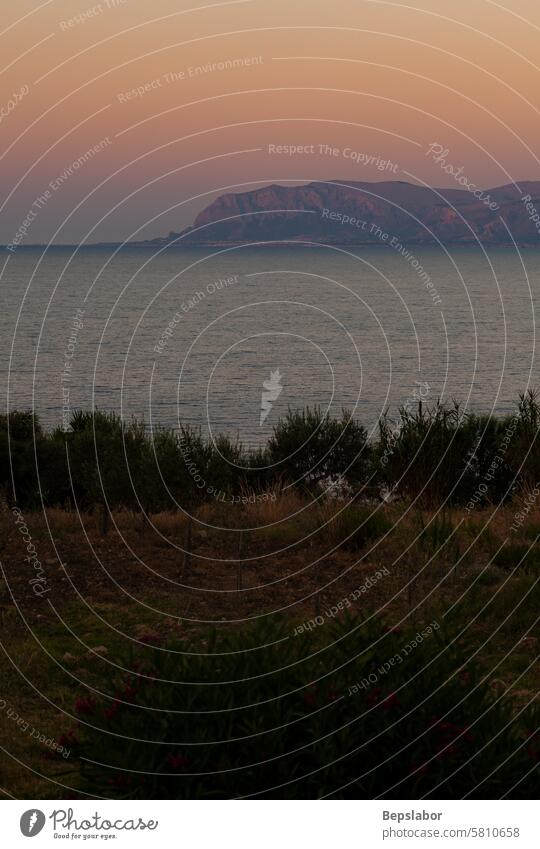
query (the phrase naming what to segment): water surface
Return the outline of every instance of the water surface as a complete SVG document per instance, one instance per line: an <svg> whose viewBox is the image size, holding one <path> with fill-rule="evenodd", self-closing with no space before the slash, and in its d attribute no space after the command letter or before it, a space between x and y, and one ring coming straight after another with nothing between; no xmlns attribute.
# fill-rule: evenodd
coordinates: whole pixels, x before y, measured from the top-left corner
<svg viewBox="0 0 540 849"><path fill-rule="evenodd" d="M228 431L251 445L266 438L280 415L288 409L317 404L338 414L343 406L371 428L383 409L407 403L419 382L430 399L459 399L466 407L503 413L511 409L519 391L539 382L535 338L535 317L540 285L540 252L466 248L454 249L451 255L438 248L410 247L407 257L392 248L231 248L221 250L126 248L115 254L112 248L55 248L44 254L41 249L21 248L9 258L2 275L1 354L6 367L1 387L3 408L35 408L48 428L63 424L72 409L97 407L143 418L149 424L177 425L181 421L201 426L205 432ZM282 389L263 425L259 426L262 385L279 368Z"/></svg>

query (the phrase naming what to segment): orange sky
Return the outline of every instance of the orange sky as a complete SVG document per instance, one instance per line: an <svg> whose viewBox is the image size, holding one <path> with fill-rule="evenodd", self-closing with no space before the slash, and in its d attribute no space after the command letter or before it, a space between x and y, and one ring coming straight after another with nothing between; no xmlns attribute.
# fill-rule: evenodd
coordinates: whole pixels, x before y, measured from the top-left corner
<svg viewBox="0 0 540 849"><path fill-rule="evenodd" d="M190 223L197 211L228 186L233 191L271 182L345 179L352 180L402 179L442 186L456 184L426 152L434 141L450 151L446 159L481 187L539 178L540 71L540 4L535 0L455 0L450 5L439 0L326 2L249 0L200 6L196 0L179 4L173 0L102 0L96 3L76 0L23 0L3 9L0 112L2 209L0 240L8 243L32 209L36 211L23 243L109 240L160 235ZM269 152L269 145L304 145L307 152L291 156ZM192 69L235 59L237 68ZM73 169L71 164L84 155L87 161ZM101 149L92 156L87 152L102 141ZM319 144L338 151L319 153Z"/></svg>

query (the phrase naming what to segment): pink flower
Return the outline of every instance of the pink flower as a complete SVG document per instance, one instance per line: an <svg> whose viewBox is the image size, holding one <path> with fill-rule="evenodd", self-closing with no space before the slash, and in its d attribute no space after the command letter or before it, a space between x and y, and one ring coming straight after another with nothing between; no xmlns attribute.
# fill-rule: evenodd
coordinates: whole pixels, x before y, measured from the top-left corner
<svg viewBox="0 0 540 849"><path fill-rule="evenodd" d="M176 770L181 770L188 765L189 761L186 757L180 754L169 753L166 759L168 764L171 769Z"/></svg>
<svg viewBox="0 0 540 849"><path fill-rule="evenodd" d="M78 746L80 741L73 730L71 730L66 733L61 735L58 740L58 745L67 748Z"/></svg>
<svg viewBox="0 0 540 849"><path fill-rule="evenodd" d="M393 692L384 698L382 703L385 709L389 710L397 706L399 701L396 693Z"/></svg>
<svg viewBox="0 0 540 849"><path fill-rule="evenodd" d="M380 687L376 687L368 692L367 697L367 702L369 706L373 706L379 703L382 694L382 690Z"/></svg>
<svg viewBox="0 0 540 849"><path fill-rule="evenodd" d="M104 717L108 720L112 720L119 711L119 703L115 700L111 707L104 709Z"/></svg>
<svg viewBox="0 0 540 849"><path fill-rule="evenodd" d="M528 745L525 750L530 758L534 761L538 761L540 756L540 751L535 743L535 738L538 733L534 731L530 731L527 735L528 740L530 741Z"/></svg>
<svg viewBox="0 0 540 849"><path fill-rule="evenodd" d="M139 641L147 644L154 645L159 645L163 643L163 638L156 634L149 632L143 634L139 636Z"/></svg>
<svg viewBox="0 0 540 849"><path fill-rule="evenodd" d="M76 700L74 708L76 713L83 715L90 715L95 712L96 704L95 700L91 697L81 697Z"/></svg>
<svg viewBox="0 0 540 849"><path fill-rule="evenodd" d="M125 787L131 785L131 779L128 775L119 774L108 779L107 783L112 786L121 787Z"/></svg>
<svg viewBox="0 0 540 849"><path fill-rule="evenodd" d="M303 695L304 702L310 707L315 705L316 701L316 696L314 691L312 690L307 690Z"/></svg>

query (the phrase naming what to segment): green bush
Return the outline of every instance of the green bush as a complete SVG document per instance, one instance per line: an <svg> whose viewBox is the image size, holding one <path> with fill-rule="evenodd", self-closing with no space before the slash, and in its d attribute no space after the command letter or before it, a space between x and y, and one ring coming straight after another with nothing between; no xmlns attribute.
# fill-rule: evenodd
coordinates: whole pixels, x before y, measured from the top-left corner
<svg viewBox="0 0 540 849"><path fill-rule="evenodd" d="M39 507L39 487L36 469L35 454L35 447L37 443L42 441L43 437L41 426L38 418L34 413L26 411L13 411L8 415L0 415L0 483L7 502L11 504L17 501L21 506L32 507Z"/></svg>
<svg viewBox="0 0 540 849"><path fill-rule="evenodd" d="M343 411L340 419L322 413L320 408L308 408L301 411L290 411L276 425L269 440L267 449L269 461L274 465L275 474L300 487L312 489L327 478L343 478L356 489L366 483L370 474L369 453L366 429L351 418L347 411Z"/></svg>
<svg viewBox="0 0 540 849"><path fill-rule="evenodd" d="M505 501L519 491L533 490L540 480L540 408L534 391L520 396L515 415L499 418L462 412L459 407L438 403L429 409L419 401L417 409L402 408L396 423L386 414L380 418L378 440L368 443L366 430L345 411L336 419L316 408L290 412L278 422L267 444L247 453L237 441L219 434L212 443L203 438L200 431L184 425L177 431L159 427L149 434L141 421L126 422L113 413L80 411L73 414L69 431L43 432L36 414L22 411L0 416L0 483L6 499L27 507L76 504L82 508L107 510L122 507L147 513L177 507L190 511L204 501L229 499L245 492L262 492L292 485L313 495L347 488L351 497L380 496L385 491L430 508L443 504L466 506L468 510Z"/></svg>
<svg viewBox="0 0 540 849"><path fill-rule="evenodd" d="M77 481L79 500L79 507L91 507L100 506L105 517L109 511L120 506L134 506L134 491L129 472L129 463L126 447L126 442L128 435L128 426L115 414L96 411L92 413L82 412L74 414L71 420L71 431L65 434L65 438L72 479Z"/></svg>
<svg viewBox="0 0 540 849"><path fill-rule="evenodd" d="M31 441L35 438L41 436L43 433L39 418L36 414L31 411L19 411L15 410L7 414L0 414L0 432L9 432L11 439L18 441Z"/></svg>
<svg viewBox="0 0 540 849"><path fill-rule="evenodd" d="M515 419L515 426L508 452L508 462L511 468L513 478L518 486L534 488L540 480L540 441L539 437L540 421L540 406L537 392L531 390L519 396L518 410Z"/></svg>
<svg viewBox="0 0 540 849"><path fill-rule="evenodd" d="M346 506L330 520L332 538L338 542L342 548L356 551L364 548L370 543L383 536L392 528L392 524L382 510L380 505L376 508L370 508L353 503Z"/></svg>
<svg viewBox="0 0 540 849"><path fill-rule="evenodd" d="M500 419L461 412L459 405L449 406L439 403L430 408L420 401L416 410L401 408L398 422L394 424L386 414L380 420L376 463L381 483L394 493L411 500L416 499L424 506L431 507L442 504L480 506L489 502L497 503L511 495L513 472L507 457L508 447L505 440L512 418Z"/></svg>
<svg viewBox="0 0 540 849"><path fill-rule="evenodd" d="M125 662L134 674L101 682L110 695L99 700L82 693L74 707L84 720L76 752L82 790L92 796L118 798L229 798L233 797L284 798L463 798L531 797L538 783L538 747L534 739L539 717L538 708L527 708L514 718L510 702L497 698L470 658L472 651L434 621L420 632L402 633L381 623L349 619L345 621L329 620L313 631L280 623L267 623L226 634L201 635L201 654L189 641L160 646L141 646Z"/></svg>

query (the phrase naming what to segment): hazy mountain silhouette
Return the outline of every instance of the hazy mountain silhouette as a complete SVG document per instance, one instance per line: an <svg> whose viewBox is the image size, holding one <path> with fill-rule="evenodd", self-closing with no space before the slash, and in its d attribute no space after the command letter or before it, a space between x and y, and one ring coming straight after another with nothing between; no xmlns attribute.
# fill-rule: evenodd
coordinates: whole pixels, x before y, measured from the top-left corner
<svg viewBox="0 0 540 849"><path fill-rule="evenodd" d="M540 210L540 182L528 182L483 190L482 200L464 188L434 189L399 181L359 182L332 181L296 186L271 185L246 192L223 194L198 214L192 227L144 244L165 244L176 240L178 245L214 245L282 241L330 244L382 244L394 237L407 244L445 243L464 244L479 242L490 244L533 246L540 245L540 232L534 221L535 210ZM524 199L530 196L528 209Z"/></svg>

